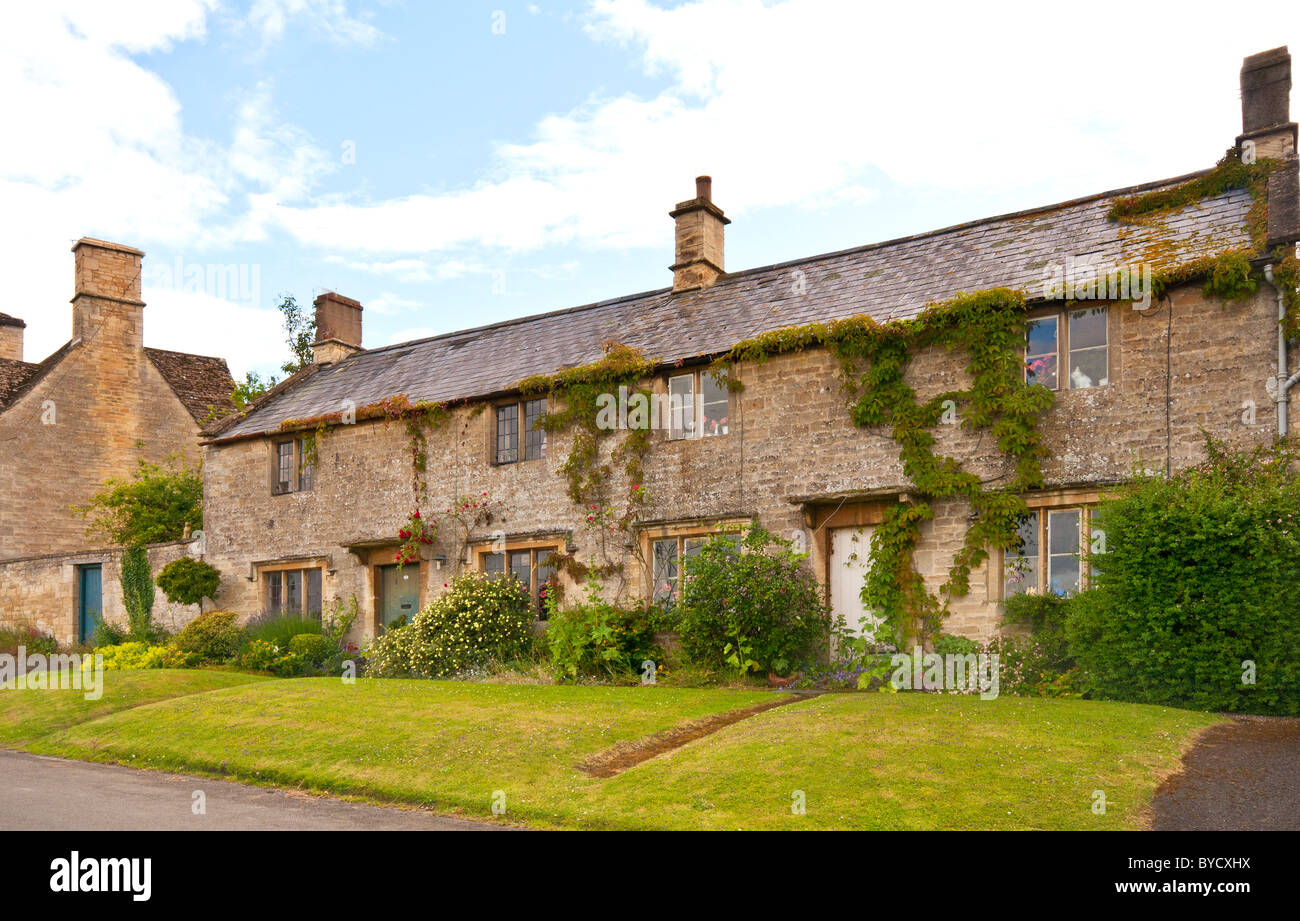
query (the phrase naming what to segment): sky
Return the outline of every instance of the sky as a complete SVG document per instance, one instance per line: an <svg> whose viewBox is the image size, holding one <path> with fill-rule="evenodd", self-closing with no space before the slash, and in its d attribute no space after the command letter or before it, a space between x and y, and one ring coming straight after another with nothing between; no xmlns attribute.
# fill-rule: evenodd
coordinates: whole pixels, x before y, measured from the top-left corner
<svg viewBox="0 0 1300 921"><path fill-rule="evenodd" d="M327 289L362 301L366 348L669 286L674 203L693 197L695 175L712 174L714 201L727 212L726 267L733 271L862 245L1210 167L1241 131L1238 74L1243 56L1288 43L1300 53L1300 3L1259 3L1229 28L1215 28L1195 3L884 3L822 0L597 0L563 3L300 0L148 0L120 3L44 0L9 9L0 39L0 258L6 281L1 311L26 320L26 360L37 362L71 337L72 242L89 235L144 249L145 344L226 358L235 374L275 371L288 354L275 305L288 293L305 306Z"/></svg>

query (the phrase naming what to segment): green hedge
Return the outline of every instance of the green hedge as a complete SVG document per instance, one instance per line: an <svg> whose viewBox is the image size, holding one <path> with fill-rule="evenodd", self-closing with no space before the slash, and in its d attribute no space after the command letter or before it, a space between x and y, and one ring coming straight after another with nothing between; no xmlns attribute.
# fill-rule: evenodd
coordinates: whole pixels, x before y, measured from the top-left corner
<svg viewBox="0 0 1300 921"><path fill-rule="evenodd" d="M1101 504L1094 516L1093 533L1104 532L1105 553L1089 555L1095 588L1071 600L1066 627L1070 650L1082 668L1090 696L1209 710L1280 714L1300 714L1300 478L1295 471L1295 459L1286 448L1235 450L1210 442L1208 462L1170 477L1141 477Z"/></svg>

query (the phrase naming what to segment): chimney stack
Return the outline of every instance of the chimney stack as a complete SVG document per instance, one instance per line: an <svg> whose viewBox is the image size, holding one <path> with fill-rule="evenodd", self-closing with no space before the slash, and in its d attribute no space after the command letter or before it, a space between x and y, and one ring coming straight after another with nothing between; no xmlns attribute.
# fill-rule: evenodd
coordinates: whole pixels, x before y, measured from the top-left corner
<svg viewBox="0 0 1300 921"><path fill-rule="evenodd" d="M1291 86L1291 59L1286 45L1245 58L1240 74L1243 132L1237 139L1238 149L1248 140L1254 144L1256 157L1284 158L1295 155L1297 148L1297 124L1289 119L1289 97Z"/></svg>
<svg viewBox="0 0 1300 921"><path fill-rule="evenodd" d="M73 337L87 342L96 337L105 344L137 350L143 348L143 309L145 304L141 298L141 280L143 251L131 247L83 236L71 247L74 255Z"/></svg>
<svg viewBox="0 0 1300 921"><path fill-rule="evenodd" d="M683 291L710 287L724 271L724 228L730 221L711 199L711 176L698 176L696 180L696 195L693 199L678 203L670 215L675 221L675 263L670 267L674 274L673 291Z"/></svg>
<svg viewBox="0 0 1300 921"><path fill-rule="evenodd" d="M0 312L0 359L23 361L23 342L25 322L19 319Z"/></svg>
<svg viewBox="0 0 1300 921"><path fill-rule="evenodd" d="M317 364L328 364L341 361L362 350L362 306L359 302L336 293L327 291L315 298L316 340L313 344L313 362Z"/></svg>

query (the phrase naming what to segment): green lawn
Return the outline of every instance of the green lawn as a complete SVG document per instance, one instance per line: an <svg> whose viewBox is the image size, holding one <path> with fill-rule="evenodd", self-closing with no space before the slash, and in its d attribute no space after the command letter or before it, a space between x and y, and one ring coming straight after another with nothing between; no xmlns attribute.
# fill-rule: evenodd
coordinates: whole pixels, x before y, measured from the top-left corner
<svg viewBox="0 0 1300 921"><path fill-rule="evenodd" d="M1137 828L1159 778L1176 769L1181 751L1196 731L1218 720L1211 715L1141 705L1004 698L995 701L921 694L828 695L761 713L607 779L591 778L574 766L592 755L692 720L774 699L770 692L649 687L587 687L412 681L297 679L226 688L137 707L51 732L26 746L41 753L197 772L416 804L490 818L494 793L504 792L507 819L545 827L604 828ZM791 808L795 791L803 793L807 812L796 815ZM1092 812L1096 790L1106 794L1106 814ZM138 672L172 681L188 673Z"/></svg>
<svg viewBox="0 0 1300 921"><path fill-rule="evenodd" d="M170 698L267 680L258 676L233 672L207 670L147 671L113 671L104 672L104 691L100 700L87 700L83 691L22 688L0 691L0 746L14 747L76 724L101 717L117 711Z"/></svg>

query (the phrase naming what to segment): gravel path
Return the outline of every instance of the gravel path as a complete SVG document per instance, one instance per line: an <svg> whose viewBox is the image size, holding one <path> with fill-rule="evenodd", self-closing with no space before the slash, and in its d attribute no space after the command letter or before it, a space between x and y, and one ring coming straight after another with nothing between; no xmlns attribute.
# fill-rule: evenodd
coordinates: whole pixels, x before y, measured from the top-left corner
<svg viewBox="0 0 1300 921"><path fill-rule="evenodd" d="M1268 717L1234 717L1231 722L1210 727L1184 758L1182 771L1166 780L1157 791L1153 802L1154 830L1300 830L1300 719Z"/></svg>

